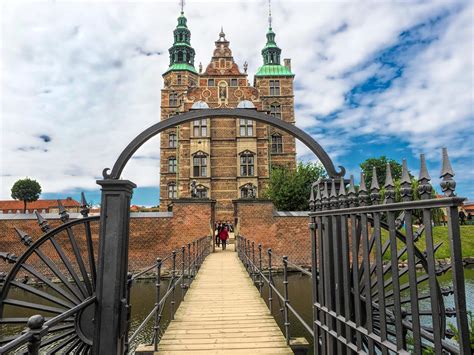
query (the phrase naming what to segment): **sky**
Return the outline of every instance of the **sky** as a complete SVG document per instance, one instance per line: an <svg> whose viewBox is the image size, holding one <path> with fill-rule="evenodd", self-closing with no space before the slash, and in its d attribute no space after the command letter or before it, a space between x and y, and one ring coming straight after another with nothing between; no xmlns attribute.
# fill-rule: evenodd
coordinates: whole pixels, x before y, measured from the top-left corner
<svg viewBox="0 0 474 355"><path fill-rule="evenodd" d="M349 174L359 175L359 164L369 157L385 156L400 161L405 157L412 174L416 176L419 170L419 154L425 152L434 187L440 192L441 147L447 147L456 176L458 195L474 200L474 93L473 43L474 1L308 1L272 0L273 27L283 58L292 58L292 69L295 74L295 105L296 125L312 135L328 153L336 165L343 165ZM179 1L114 2L110 1L28 1L8 0L1 3L0 134L0 199L9 199L14 181L27 176L35 179L43 186L42 198L77 197L82 190L93 204L101 201L97 181L106 167L111 168L119 154L137 134L160 119L160 90L163 85L162 75L169 65L168 51L179 14ZM196 52L195 66L208 64L222 24L236 61L242 67L247 60L250 84L262 60L261 54L268 25L268 1L201 1L187 0L184 9L191 35L191 43ZM139 205L157 205L159 192L159 138L155 136L138 151L124 170L123 177L137 183L132 202ZM316 159L304 145L297 144L298 159L311 162Z"/></svg>

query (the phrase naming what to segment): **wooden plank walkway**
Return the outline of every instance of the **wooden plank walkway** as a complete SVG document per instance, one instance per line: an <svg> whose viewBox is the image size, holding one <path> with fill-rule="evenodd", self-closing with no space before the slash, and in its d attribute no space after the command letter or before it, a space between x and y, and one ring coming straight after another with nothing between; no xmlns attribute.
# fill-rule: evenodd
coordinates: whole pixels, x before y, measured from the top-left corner
<svg viewBox="0 0 474 355"><path fill-rule="evenodd" d="M290 354L294 354L286 342L283 334L270 313L264 301L248 275L234 250L234 245L230 245L226 251L217 250L206 258L188 292L176 313L175 318L170 324L160 342L158 354ZM146 350L141 346L141 350Z"/></svg>

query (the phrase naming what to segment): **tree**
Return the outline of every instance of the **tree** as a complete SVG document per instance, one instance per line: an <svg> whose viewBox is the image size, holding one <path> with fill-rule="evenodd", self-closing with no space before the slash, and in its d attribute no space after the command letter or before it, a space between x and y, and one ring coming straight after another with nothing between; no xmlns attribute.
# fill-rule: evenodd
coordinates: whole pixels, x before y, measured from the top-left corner
<svg viewBox="0 0 474 355"><path fill-rule="evenodd" d="M272 200L278 210L289 211L305 211L309 210L310 185L321 177L326 177L326 173L324 169L321 165L312 163L305 163L299 162L296 169L291 169L287 167L273 167L268 184L263 196Z"/></svg>
<svg viewBox="0 0 474 355"><path fill-rule="evenodd" d="M361 163L360 166L365 176L365 180L367 189L370 189L372 178L373 167L375 166L377 174L378 182L380 187L384 187L386 176L386 166L388 162L390 164L393 180L398 180L401 178L402 170L402 165L396 161L385 156L381 156L380 158L370 158Z"/></svg>
<svg viewBox="0 0 474 355"><path fill-rule="evenodd" d="M16 200L20 200L24 202L24 206L23 213L26 213L27 202L32 202L38 200L41 193L41 187L39 183L35 180L30 179L26 178L22 179L16 181L13 186L11 190L11 197Z"/></svg>

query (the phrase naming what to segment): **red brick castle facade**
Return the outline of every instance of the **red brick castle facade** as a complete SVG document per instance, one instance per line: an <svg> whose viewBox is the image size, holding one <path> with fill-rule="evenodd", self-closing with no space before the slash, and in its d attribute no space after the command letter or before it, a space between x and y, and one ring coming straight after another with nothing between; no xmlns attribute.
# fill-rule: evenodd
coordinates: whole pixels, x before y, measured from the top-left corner
<svg viewBox="0 0 474 355"><path fill-rule="evenodd" d="M294 168L296 164L295 138L275 128L249 120L226 118L195 120L194 122L165 131L161 135L160 209L167 210L173 199L191 197L191 185L195 184L197 197L216 199L216 219L232 220L233 215L233 200L239 198L260 197L265 188L273 165L286 165ZM277 118L291 123L295 122L294 111L293 78L289 59L284 59L284 65L279 64L281 51L275 41L275 34L270 26L266 36L268 41L262 51L263 63L254 76L253 86L249 85L246 62L242 71L234 61L230 47L223 30L219 35L211 61L203 72L201 64L196 71L194 64L195 53L190 42L190 35L186 18L182 12L174 33L174 42L170 50L170 66L163 75L164 86L161 92L161 119L165 120L171 116L194 109L219 108L247 108L270 113Z"/></svg>

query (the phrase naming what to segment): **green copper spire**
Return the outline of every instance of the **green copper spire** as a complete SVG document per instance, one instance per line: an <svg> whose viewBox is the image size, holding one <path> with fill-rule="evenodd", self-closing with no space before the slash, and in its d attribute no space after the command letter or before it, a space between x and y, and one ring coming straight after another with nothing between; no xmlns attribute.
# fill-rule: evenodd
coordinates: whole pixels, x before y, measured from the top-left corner
<svg viewBox="0 0 474 355"><path fill-rule="evenodd" d="M182 9L180 16L178 18L178 24L176 28L173 33L174 35L174 42L172 46L169 50L170 58L170 65L168 69L165 74L170 71L179 70L187 70L197 74L194 65L195 52L190 43L191 33L187 26L187 20Z"/></svg>
<svg viewBox="0 0 474 355"><path fill-rule="evenodd" d="M280 64L281 49L277 45L275 39L276 35L272 28L271 4L269 0L269 27L266 35L267 41L265 46L261 51L263 59L264 65L257 70L256 76L294 76L289 68Z"/></svg>

